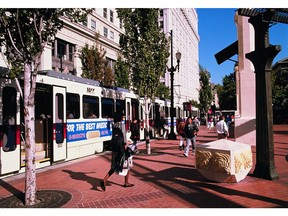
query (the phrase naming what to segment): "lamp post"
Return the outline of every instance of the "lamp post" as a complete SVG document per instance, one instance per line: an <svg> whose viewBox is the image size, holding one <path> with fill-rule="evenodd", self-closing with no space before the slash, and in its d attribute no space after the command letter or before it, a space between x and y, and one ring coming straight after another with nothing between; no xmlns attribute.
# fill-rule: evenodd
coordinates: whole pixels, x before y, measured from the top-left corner
<svg viewBox="0 0 288 216"><path fill-rule="evenodd" d="M169 73L170 71L171 85L171 102L170 113L171 117L170 134L168 135L168 139L172 140L176 140L176 135L174 131L174 95L174 88L173 90L174 84L173 86L174 78L174 73L177 69L178 67L178 73L179 71L179 65L181 57L181 53L178 51L176 54L177 64L174 68L173 63L173 34L172 30L169 32L171 36L171 54L170 52L171 60L171 68L168 68Z"/></svg>

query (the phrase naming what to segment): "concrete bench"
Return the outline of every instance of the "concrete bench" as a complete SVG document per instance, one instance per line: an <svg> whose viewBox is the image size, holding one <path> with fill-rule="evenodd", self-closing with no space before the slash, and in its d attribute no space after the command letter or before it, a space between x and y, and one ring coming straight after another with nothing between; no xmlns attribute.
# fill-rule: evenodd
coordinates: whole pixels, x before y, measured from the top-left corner
<svg viewBox="0 0 288 216"><path fill-rule="evenodd" d="M235 183L240 181L244 179L247 175L251 169L253 164L252 161L252 153L251 146L247 144L244 144L224 139L220 139L209 143L196 146L196 168L206 179L217 182L226 182Z"/></svg>

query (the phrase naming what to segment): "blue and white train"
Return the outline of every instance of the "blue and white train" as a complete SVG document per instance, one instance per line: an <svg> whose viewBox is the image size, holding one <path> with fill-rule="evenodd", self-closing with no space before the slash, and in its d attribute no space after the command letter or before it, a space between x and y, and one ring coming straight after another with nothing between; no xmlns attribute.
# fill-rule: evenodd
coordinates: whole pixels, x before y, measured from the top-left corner
<svg viewBox="0 0 288 216"><path fill-rule="evenodd" d="M127 132L128 139L130 135L129 129L132 119L136 118L140 120L140 139L145 139L144 133L145 115L142 107L143 101L136 95L125 89L115 87L111 88L102 87L99 82L66 74L53 71L39 71L37 77L36 83L35 104L35 128L36 156L36 168L53 165L53 164L87 156L105 151L111 138L113 117L114 112L121 112L125 114L125 123ZM8 71L6 70L0 70L0 177L23 172L25 169L25 154L24 145L25 141L24 130L23 100L20 95L23 88L23 79L10 79L6 76ZM152 136L157 137L155 123L159 121L161 114L170 121L170 103L164 100L156 99L153 103L149 116L150 131ZM176 125L176 119L183 116L182 106L176 105L176 117L173 124Z"/></svg>

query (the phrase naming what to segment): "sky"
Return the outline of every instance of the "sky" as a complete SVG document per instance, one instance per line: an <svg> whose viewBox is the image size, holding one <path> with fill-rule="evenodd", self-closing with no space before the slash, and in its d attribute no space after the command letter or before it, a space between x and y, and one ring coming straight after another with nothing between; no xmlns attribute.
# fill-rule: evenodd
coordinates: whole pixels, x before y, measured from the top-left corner
<svg viewBox="0 0 288 216"><path fill-rule="evenodd" d="M198 16L198 33L200 38L199 47L199 62L201 66L205 68L210 72L211 76L211 82L217 84L222 84L222 80L225 75L228 75L233 72L234 62L227 60L219 65L216 60L214 55L231 44L237 40L237 31L236 26L234 22L234 16L236 8L199 8L196 9ZM274 59L273 64L282 59L288 57L288 24L283 24L279 23L269 28L269 40L270 44L275 45L281 45L282 50L278 54ZM234 55L231 59L236 60L238 59L238 55Z"/></svg>

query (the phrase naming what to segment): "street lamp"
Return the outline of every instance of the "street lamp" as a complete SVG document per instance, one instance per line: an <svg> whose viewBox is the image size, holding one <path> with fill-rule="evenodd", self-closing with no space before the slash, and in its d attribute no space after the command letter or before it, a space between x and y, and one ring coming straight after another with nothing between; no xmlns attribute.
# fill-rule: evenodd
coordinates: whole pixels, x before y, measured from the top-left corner
<svg viewBox="0 0 288 216"><path fill-rule="evenodd" d="M173 83L174 81L174 73L178 68L178 73L179 71L179 65L181 57L181 53L178 51L176 54L177 64L174 68L173 63L173 34L172 30L169 32L171 36L171 54L170 52L171 60L171 68L166 67L170 73L171 83L171 102L170 113L171 117L170 134L168 135L168 139L172 140L176 140L176 135L174 131L174 95Z"/></svg>

